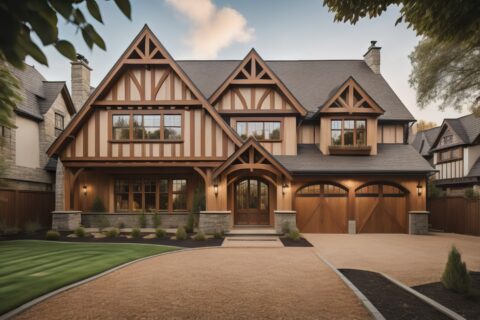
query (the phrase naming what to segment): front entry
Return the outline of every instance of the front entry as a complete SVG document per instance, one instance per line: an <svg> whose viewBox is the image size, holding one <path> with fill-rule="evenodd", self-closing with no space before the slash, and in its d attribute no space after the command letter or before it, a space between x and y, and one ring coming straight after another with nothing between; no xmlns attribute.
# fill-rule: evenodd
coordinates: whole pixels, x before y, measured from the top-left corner
<svg viewBox="0 0 480 320"><path fill-rule="evenodd" d="M269 225L269 188L267 183L261 180L254 178L247 178L236 183L234 192L235 202L235 208L234 221L236 225Z"/></svg>

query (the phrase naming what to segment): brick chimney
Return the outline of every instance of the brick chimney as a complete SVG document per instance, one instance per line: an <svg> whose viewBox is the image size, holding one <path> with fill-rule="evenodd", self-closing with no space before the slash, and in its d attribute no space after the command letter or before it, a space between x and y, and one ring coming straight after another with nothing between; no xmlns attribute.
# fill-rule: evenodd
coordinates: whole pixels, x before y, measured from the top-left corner
<svg viewBox="0 0 480 320"><path fill-rule="evenodd" d="M90 94L90 73L92 69L88 66L88 61L83 55L77 54L77 60L72 62L71 75L72 100L77 111L81 108L89 96Z"/></svg>
<svg viewBox="0 0 480 320"><path fill-rule="evenodd" d="M377 41L371 41L371 44L367 51L363 56L366 63L371 69L375 74L380 74L380 61L381 63L380 57L380 53L381 47L376 46Z"/></svg>

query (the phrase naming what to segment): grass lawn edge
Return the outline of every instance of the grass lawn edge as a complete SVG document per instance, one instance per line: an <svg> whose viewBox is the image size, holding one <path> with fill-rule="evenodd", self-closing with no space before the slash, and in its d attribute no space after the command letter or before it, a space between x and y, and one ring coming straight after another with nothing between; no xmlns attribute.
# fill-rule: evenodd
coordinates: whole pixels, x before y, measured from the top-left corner
<svg viewBox="0 0 480 320"><path fill-rule="evenodd" d="M186 248L164 245L160 245L171 249L170 251L163 252L143 257L113 266L108 269L73 282L37 297L6 312L7 313L0 314L0 320L5 320L10 319L22 312L41 302L58 294L97 279L104 276L133 264L149 259L164 255L180 252L201 249L208 249L208 247L204 248ZM35 242L60 243L71 244L75 245L76 243L60 241L40 240L11 240L10 242ZM102 245L114 245L155 246L159 246L154 244L142 244L128 243L124 244L118 243L102 243ZM90 243L80 243L89 245ZM95 246L95 242L90 244Z"/></svg>

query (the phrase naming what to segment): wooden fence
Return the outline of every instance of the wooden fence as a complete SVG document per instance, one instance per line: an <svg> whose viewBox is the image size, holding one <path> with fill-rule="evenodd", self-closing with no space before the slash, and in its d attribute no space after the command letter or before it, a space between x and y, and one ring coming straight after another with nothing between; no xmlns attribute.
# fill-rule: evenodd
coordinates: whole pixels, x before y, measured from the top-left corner
<svg viewBox="0 0 480 320"><path fill-rule="evenodd" d="M437 198L429 199L430 223L432 228L455 233L480 236L480 199L467 199L463 197L445 197L441 198Z"/></svg>
<svg viewBox="0 0 480 320"><path fill-rule="evenodd" d="M23 229L28 222L38 222L43 228L47 228L51 226L51 212L54 210L55 202L54 192L34 191L12 190L0 189L0 222L9 228L14 228L12 227Z"/></svg>

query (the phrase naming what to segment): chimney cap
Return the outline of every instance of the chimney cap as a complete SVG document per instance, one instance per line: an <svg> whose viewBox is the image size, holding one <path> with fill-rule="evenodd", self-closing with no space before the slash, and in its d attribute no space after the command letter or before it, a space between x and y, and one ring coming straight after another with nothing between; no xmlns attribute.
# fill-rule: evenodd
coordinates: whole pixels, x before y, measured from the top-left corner
<svg viewBox="0 0 480 320"><path fill-rule="evenodd" d="M377 42L376 40L372 40L370 41L371 43L371 47L375 47Z"/></svg>
<svg viewBox="0 0 480 320"><path fill-rule="evenodd" d="M79 61L83 62L88 65L89 62L88 61L82 54L78 53L76 55L77 61Z"/></svg>

